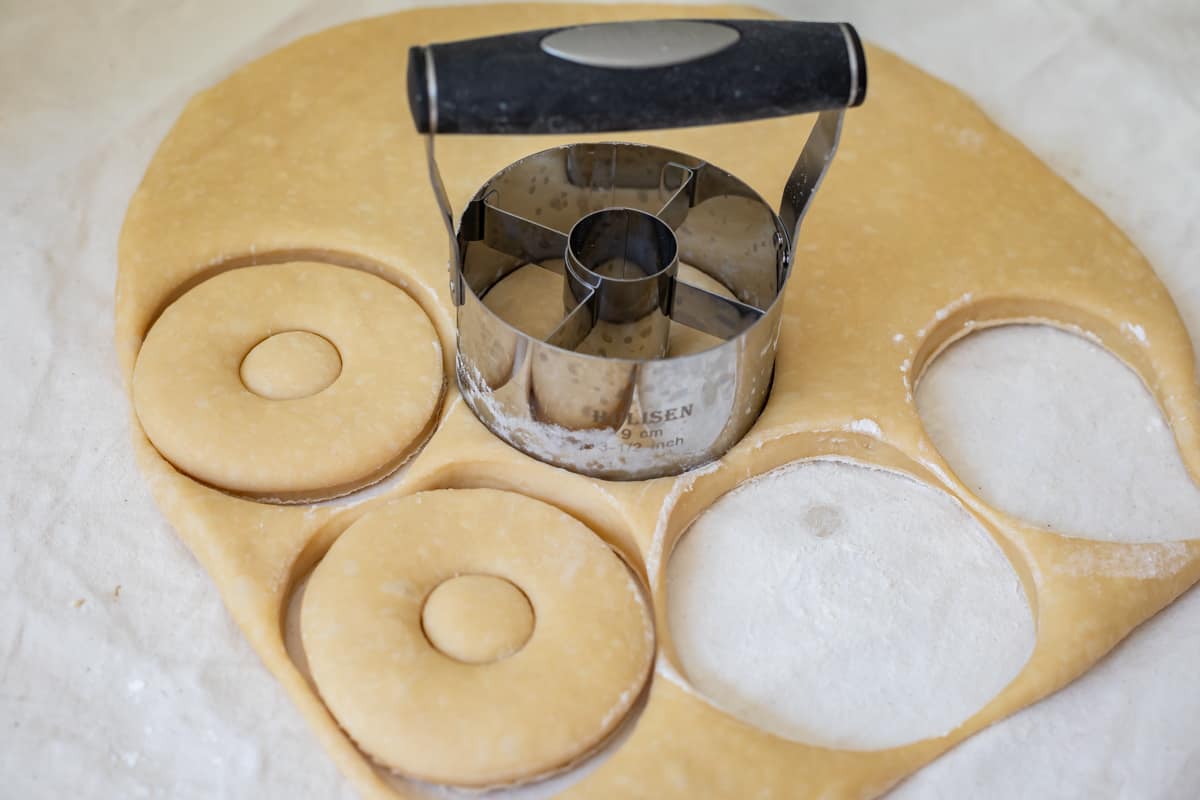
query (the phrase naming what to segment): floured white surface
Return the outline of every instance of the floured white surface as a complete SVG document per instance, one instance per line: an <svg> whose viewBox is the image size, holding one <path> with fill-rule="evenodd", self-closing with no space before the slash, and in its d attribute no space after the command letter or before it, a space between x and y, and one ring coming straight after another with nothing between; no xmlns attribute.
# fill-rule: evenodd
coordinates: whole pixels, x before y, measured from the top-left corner
<svg viewBox="0 0 1200 800"><path fill-rule="evenodd" d="M0 300L0 582L0 769L6 795L34 800L73 793L86 797L240 798L353 797L352 792L224 612L207 577L157 513L131 459L126 402L111 347L116 238L125 207L151 155L190 95L248 61L299 36L345 20L411 6L402 1L236 0L134 0L112 5L58 0L4 0L0 5L0 257L6 284ZM1193 0L1151 0L1133 6L1116 0L914 0L904 3L771 0L760 4L797 17L853 20L863 34L966 90L991 114L1108 213L1156 265L1195 337L1200 331L1200 228L1196 221L1196 176L1200 174L1200 9ZM1200 698L1194 670L1200 658L1200 592L1193 591L1146 625L1082 680L948 753L894 792L904 800L1121 797L1139 800L1193 800L1200 782ZM1103 373L1079 375L1074 392L1104 396L1110 384ZM1045 419L1029 421L1029 436L1055 434ZM1030 482L1027 492L1054 494L1054 485Z"/></svg>
<svg viewBox="0 0 1200 800"><path fill-rule="evenodd" d="M887 800L964 800L968 798L1058 800L1098 800L1105 797L1126 800L1193 800L1200 795L1200 761L1196 744L1200 731L1200 708L1195 687L1196 665L1200 663L1200 594L1194 590L1139 629L1091 671L1055 695L970 738L901 784Z"/></svg>
<svg viewBox="0 0 1200 800"><path fill-rule="evenodd" d="M704 512L683 536L667 566L668 619L679 659L691 683L718 705L748 722L792 740L845 749L883 749L946 734L981 708L1019 673L1033 650L1036 629L1016 573L983 528L950 496L895 473L832 461L810 461L779 468L737 488Z"/></svg>
<svg viewBox="0 0 1200 800"><path fill-rule="evenodd" d="M951 346L932 363L918 386L916 398L927 432L959 478L974 492L996 507L1050 531L1099 540L1145 542L1200 538L1200 492L1190 480L1159 409L1136 375L1102 348L1082 338L1043 326L1012 326L978 332ZM1079 390L1098 383L1104 387L1099 392Z"/></svg>

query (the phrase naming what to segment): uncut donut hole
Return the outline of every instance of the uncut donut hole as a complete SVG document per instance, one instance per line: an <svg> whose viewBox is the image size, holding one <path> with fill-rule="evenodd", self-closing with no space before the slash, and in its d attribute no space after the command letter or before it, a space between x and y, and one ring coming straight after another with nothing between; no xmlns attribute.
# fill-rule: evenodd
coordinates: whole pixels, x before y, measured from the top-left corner
<svg viewBox="0 0 1200 800"><path fill-rule="evenodd" d="M265 398L275 400L299 399L313 395L329 387L341 374L342 364L340 353L334 345L318 334L302 330L292 330L272 334L253 347L242 360L239 369L241 381L250 392Z"/></svg>
<svg viewBox="0 0 1200 800"><path fill-rule="evenodd" d="M1019 673L1035 647L1035 625L1018 575L982 526L949 495L899 473L827 457L787 464L751 479L719 498L693 521L677 543L666 568L667 619L674 651L686 677L710 702L743 721L789 740L857 751L895 747L947 733L983 707Z"/></svg>

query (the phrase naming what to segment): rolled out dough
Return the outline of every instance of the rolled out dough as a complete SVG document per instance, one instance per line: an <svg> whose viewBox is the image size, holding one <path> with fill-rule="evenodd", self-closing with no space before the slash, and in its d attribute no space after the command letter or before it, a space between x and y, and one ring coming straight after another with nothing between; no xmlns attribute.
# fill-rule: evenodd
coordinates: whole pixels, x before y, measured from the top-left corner
<svg viewBox="0 0 1200 800"><path fill-rule="evenodd" d="M805 222L784 310L771 399L753 430L718 462L677 478L626 484L590 480L531 460L489 435L451 389L436 429L402 474L378 496L303 508L230 497L172 467L249 495L269 472L229 455L208 478L184 462L206 449L169 448L173 423L144 409L144 365L188 351L179 338L162 336L171 310L227 275L273 275L271 264L320 261L345 274L377 274L420 306L429 329L400 336L405 346L450 368L455 334L446 273L447 241L425 177L424 147L404 106L404 52L412 45L542 27L637 18L763 16L748 7L518 4L417 10L350 24L299 41L246 67L192 100L154 158L125 218L119 257L117 347L139 416L138 456L159 504L214 580L234 617L342 768L366 798L420 797L418 789L385 782L367 754L420 734L402 714L361 735L376 696L403 697L409 673L364 668L373 688L350 703L363 713L351 722L318 668L320 696L285 650L280 623L297 581L315 567L339 588L320 602L336 609L365 589L336 570L341 535L361 516L368 525L387 501L411 502L426 490L493 488L556 505L618 550L651 591L658 656L643 712L630 735L599 768L565 790L574 798L875 797L967 736L1062 687L1089 668L1128 632L1200 578L1200 542L1173 542L1178 557L1148 574L1095 568L1153 557L1162 545L1089 541L1048 533L990 505L954 473L924 429L912 398L920 376L943 347L982 326L1032 320L1087 331L1137 372L1156 399L1193 476L1200 474L1199 395L1191 344L1166 292L1143 257L1109 221L959 93L883 50L867 48L872 82L866 105L849 113L838 156ZM678 538L718 497L780 465L824 456L895 470L951 494L978 518L1018 575L1036 619L1037 643L1017 677L948 734L871 752L819 747L774 736L716 707L687 679L672 636L664 567ZM351 353L333 333L287 319L278 327L260 326L230 351L220 379L263 404L309 404L350 383ZM635 140L670 147L728 167L766 197L779 197L808 122L775 119L727 126L638 133ZM303 400L267 401L242 388L237 366L258 341L284 330L307 330L327 338L341 352L343 371L330 387ZM502 166L564 138L439 137L439 164L455 209ZM340 437L333 431L294 458L270 451L292 486L309 490ZM480 666L457 663L425 644L423 651L465 669L504 670L536 650L543 613L531 591L536 623L531 641L509 658ZM575 678L563 670L544 675L540 698L560 698ZM505 768L529 776L570 756L561 752ZM406 528L407 559L438 541ZM473 730L431 710L424 721L469 736ZM397 371L395 392L438 393ZM375 640L373 627L346 638L346 654ZM517 724L544 712L540 700L513 712ZM533 559L556 551L545 548L507 550L510 557ZM372 324L391 325L404 314L361 315ZM232 439L258 452L259 438L240 430ZM628 706L617 702L614 719L589 731L610 730ZM397 395L368 397L395 411ZM443 778L486 781L446 768ZM629 596L625 587L590 600ZM466 703L468 695L452 692L446 703Z"/></svg>

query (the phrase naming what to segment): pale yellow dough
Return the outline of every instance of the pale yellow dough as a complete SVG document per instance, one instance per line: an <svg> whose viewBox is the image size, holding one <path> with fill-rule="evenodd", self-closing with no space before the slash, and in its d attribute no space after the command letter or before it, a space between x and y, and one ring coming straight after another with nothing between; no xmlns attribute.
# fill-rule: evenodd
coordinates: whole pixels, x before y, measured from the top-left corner
<svg viewBox="0 0 1200 800"><path fill-rule="evenodd" d="M444 581L432 590L426 599L421 614L421 625L427 639L437 650L454 659L464 663L485 664L506 658L521 649L533 633L535 618L528 598L521 589L508 580L492 575L467 574L455 576Z"/></svg>
<svg viewBox="0 0 1200 800"><path fill-rule="evenodd" d="M486 786L527 780L570 763L606 739L639 696L654 654L652 623L637 582L614 552L585 526L557 508L511 492L479 489L424 492L393 501L361 518L346 530L313 572L305 592L301 614L303 645L318 691L347 733L378 761L401 774L439 783ZM450 585L457 596L441 602L457 607L467 593L478 603L499 595L503 603L492 631L483 626L479 643L486 648L494 631L512 636L531 620L532 633L512 653L470 664L434 646L439 639L454 639L479 623L470 620L458 632L423 629L423 609ZM445 607L433 622L437 627L444 616L463 618L465 609ZM512 601L533 607L530 619Z"/></svg>
<svg viewBox="0 0 1200 800"><path fill-rule="evenodd" d="M336 348L326 339L318 334L297 330L273 334L254 347L243 359L239 371L243 385L253 393L268 399L287 400L307 397L325 389L336 380L341 371L341 360Z"/></svg>
<svg viewBox="0 0 1200 800"><path fill-rule="evenodd" d="M290 263L228 271L199 284L170 305L155 323L139 355L133 378L133 401L143 428L158 450L180 470L209 484L241 494L297 500L336 496L378 480L396 467L427 432L444 387L440 346L425 313L401 290L365 272L317 263Z"/></svg>
<svg viewBox="0 0 1200 800"><path fill-rule="evenodd" d="M957 478L925 433L911 395L922 371L943 346L981 326L1033 320L1090 333L1138 372L1160 405L1193 476L1200 474L1199 397L1193 350L1171 300L1144 258L1106 218L957 91L881 49L867 47L871 83L865 106L848 113L840 152L808 215L785 303L773 389L764 413L749 435L715 465L679 477L622 485L583 478L526 458L488 433L450 388L437 429L399 479L367 503L288 507L231 497L174 470L137 430L137 454L157 501L212 577L234 617L363 798L428 797L416 785L388 783L351 739L358 718L343 729L285 649L280 621L296 585L354 520L382 504L428 489L496 487L553 504L582 522L619 551L649 588L657 625L658 658L644 711L612 756L566 791L573 798L672 800L715 798L872 798L977 731L1064 686L1200 577L1198 541L1157 545L1088 541L1038 530L985 503ZM871 753L820 748L777 738L719 711L692 687L674 654L664 609L663 565L686 526L722 493L781 464L824 455L887 467L951 493L979 520L1014 565L1036 617L1037 646L1016 680L948 735ZM633 18L764 16L751 8L702 6L522 4L414 10L350 24L302 39L241 69L191 101L155 156L129 208L121 240L116 333L125 378L136 391L134 364L159 346L155 314L190 286L227 267L313 259L380 275L415 299L437 331L408 329L412 347L452 368L454 325L446 272L447 238L426 179L423 147L405 105L405 54L408 46L542 27ZM767 198L778 197L810 122L794 117L718 127L636 133L622 138L679 149L731 169ZM500 167L531 153L577 137L439 137L442 174L456 210ZM394 371L393 391L437 397L425 369ZM379 697L399 697L412 672L365 669ZM291 404L314 401L347 381L352 357L335 335L290 319L283 329L319 332L341 350L344 371L327 390ZM502 670L530 652L544 632L538 599L534 594L535 633L515 656L471 669ZM321 604L348 606L366 589L341 578L342 590L322 592ZM237 382L239 360L270 331L261 330L232 352L222 380ZM476 736L455 715L422 719L443 733ZM399 739L422 736L422 727L397 714L386 731ZM559 672L544 678L545 696L560 698L573 677ZM437 551L435 532L407 529L395 535ZM457 713L486 716L487 708L466 708L470 694L449 693ZM429 749L428 757L470 765L477 756ZM529 774L566 755L510 765L514 773ZM210 479L249 468L230 453ZM545 711L532 704L512 714L516 729ZM308 476L313 463L279 459L278 469ZM157 358L188 354L188 344L175 338ZM1123 563L1162 563L1158 571L1107 569ZM532 558L555 551L512 547L511 558ZM372 392L364 401L395 408L395 397ZM623 583L608 590L608 603L629 595ZM143 426L157 440L164 432L148 424L135 391ZM371 325L395 325L386 312L370 316ZM240 444L257 451L260 439L249 433ZM554 701L571 714L576 697Z"/></svg>

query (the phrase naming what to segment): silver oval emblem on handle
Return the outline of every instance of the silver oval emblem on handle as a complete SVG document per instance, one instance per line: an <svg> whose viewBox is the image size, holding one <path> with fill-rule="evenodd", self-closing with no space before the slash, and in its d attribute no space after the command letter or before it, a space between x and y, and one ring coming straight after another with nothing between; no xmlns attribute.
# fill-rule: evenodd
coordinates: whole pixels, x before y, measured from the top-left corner
<svg viewBox="0 0 1200 800"><path fill-rule="evenodd" d="M719 52L735 44L741 37L736 29L720 24L687 20L660 20L651 21L591 24L557 31L543 38L539 46L547 54L582 65L620 69L634 69L671 66L699 59Z"/></svg>

